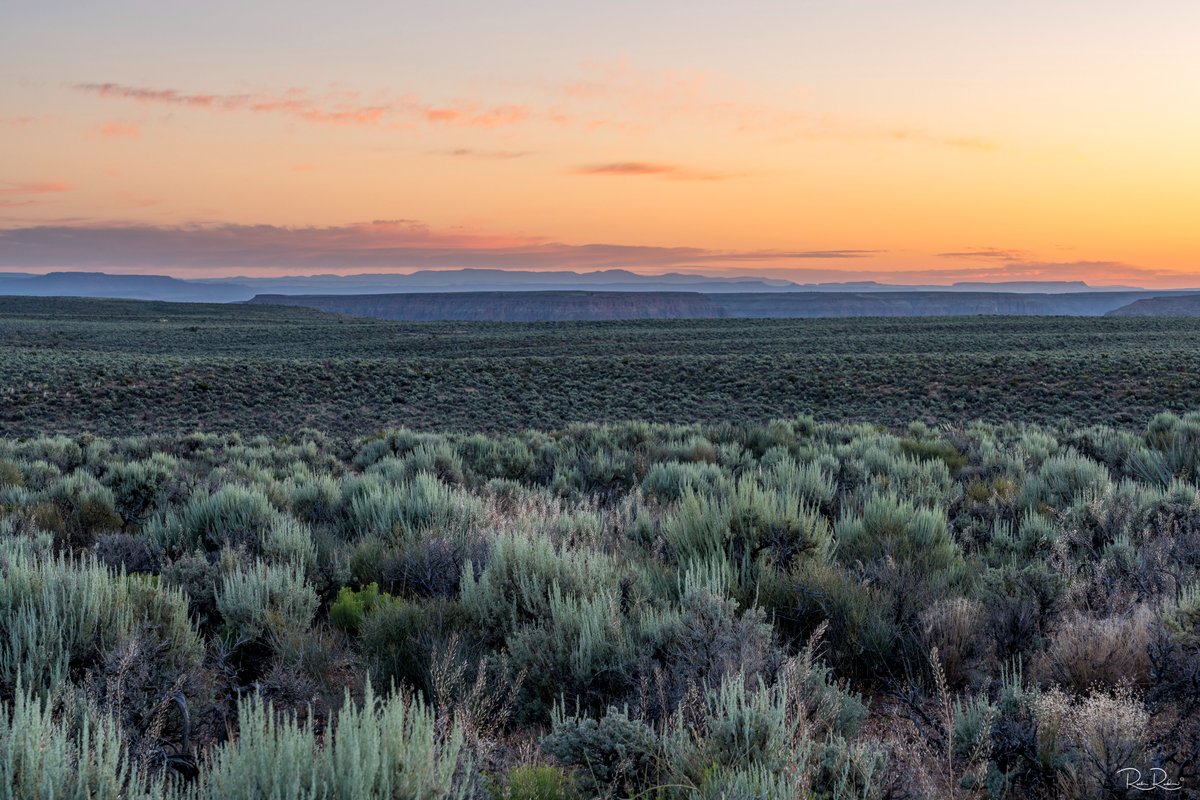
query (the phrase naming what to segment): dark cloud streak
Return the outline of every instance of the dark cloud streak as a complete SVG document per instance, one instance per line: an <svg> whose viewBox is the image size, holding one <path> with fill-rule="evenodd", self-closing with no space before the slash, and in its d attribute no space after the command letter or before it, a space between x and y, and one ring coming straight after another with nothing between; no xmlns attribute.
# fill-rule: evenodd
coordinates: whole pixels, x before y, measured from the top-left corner
<svg viewBox="0 0 1200 800"><path fill-rule="evenodd" d="M39 225L0 230L0 267L160 270L182 272L238 268L268 270L291 269L412 269L474 267L542 269L587 269L624 268L659 270L681 267L743 264L780 265L799 260L854 259L873 253L865 250L763 251L724 251L693 247L656 247L598 243L574 245L533 238L498 237L433 231L418 222L400 220L331 227L282 227L266 225L187 225L166 227L145 225Z"/></svg>
<svg viewBox="0 0 1200 800"><path fill-rule="evenodd" d="M571 170L571 174L591 176L644 176L657 177L670 180L693 181L706 181L725 180L736 176L717 172L701 171L675 165L634 161L624 161L578 166Z"/></svg>
<svg viewBox="0 0 1200 800"><path fill-rule="evenodd" d="M935 254L941 258L970 259L991 259L1005 261L1020 261L1028 257L1025 251L993 248L979 248L975 249L953 252L944 252Z"/></svg>

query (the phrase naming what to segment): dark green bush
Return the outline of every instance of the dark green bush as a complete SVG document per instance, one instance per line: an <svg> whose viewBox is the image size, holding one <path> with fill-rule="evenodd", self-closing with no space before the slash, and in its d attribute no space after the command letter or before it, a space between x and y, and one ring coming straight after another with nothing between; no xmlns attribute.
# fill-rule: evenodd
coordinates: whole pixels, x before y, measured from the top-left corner
<svg viewBox="0 0 1200 800"><path fill-rule="evenodd" d="M573 768L578 782L585 794L593 796L632 796L648 790L655 784L655 772L660 753L658 737L648 725L630 717L626 711L611 708L598 719L567 715L560 710L555 713L552 731L540 741L542 749L560 763Z"/></svg>

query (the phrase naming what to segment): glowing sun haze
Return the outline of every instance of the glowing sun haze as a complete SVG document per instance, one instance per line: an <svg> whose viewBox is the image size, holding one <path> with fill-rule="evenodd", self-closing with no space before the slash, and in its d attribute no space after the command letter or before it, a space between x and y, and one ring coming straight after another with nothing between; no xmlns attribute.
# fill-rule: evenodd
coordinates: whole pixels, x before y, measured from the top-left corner
<svg viewBox="0 0 1200 800"><path fill-rule="evenodd" d="M463 267L742 273L798 279L942 283L964 280L1073 280L1158 287L1200 285L1200 9L1196 0L986 3L963 0L824 2L490 3L126 2L72 3L16 1L0 12L0 270L96 269L191 276L386 271Z"/></svg>

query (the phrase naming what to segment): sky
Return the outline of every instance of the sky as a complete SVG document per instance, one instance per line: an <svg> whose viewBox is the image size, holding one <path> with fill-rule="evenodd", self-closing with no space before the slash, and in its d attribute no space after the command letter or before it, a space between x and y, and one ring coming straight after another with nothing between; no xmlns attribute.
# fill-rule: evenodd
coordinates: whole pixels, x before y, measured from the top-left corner
<svg viewBox="0 0 1200 800"><path fill-rule="evenodd" d="M1200 287L1200 2L894 0L690 2L343 2L75 2L6 0L0 8L0 271L80 269L196 277L378 272L464 267L752 274L806 281L879 280L891 283L1079 279L1098 285Z"/></svg>

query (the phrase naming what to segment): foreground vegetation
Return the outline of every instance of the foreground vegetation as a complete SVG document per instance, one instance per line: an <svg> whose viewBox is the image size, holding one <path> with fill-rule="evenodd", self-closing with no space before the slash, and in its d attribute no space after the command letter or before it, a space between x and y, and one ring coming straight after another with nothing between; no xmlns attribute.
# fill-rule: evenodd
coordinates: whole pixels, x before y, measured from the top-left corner
<svg viewBox="0 0 1200 800"><path fill-rule="evenodd" d="M385 428L504 432L636 419L660 423L766 422L774 417L806 413L821 421L905 425L916 419L932 424L981 420L1138 426L1159 411L1188 412L1200 394L1200 319L1147 319L972 317L929 319L716 320L528 324L394 323L332 316L297 308L0 297L0 430L10 435L229 432L283 436L309 426L342 438Z"/></svg>
<svg viewBox="0 0 1200 800"><path fill-rule="evenodd" d="M940 428L825 424L803 417L751 425L615 425L493 436L395 431L350 443L309 430L281 439L215 434L0 439L0 772L0 797L337 798L679 798L1122 797L1128 793L1122 768L1159 766L1188 789L1200 782L1200 417L1162 414L1141 429L973 424Z"/></svg>

